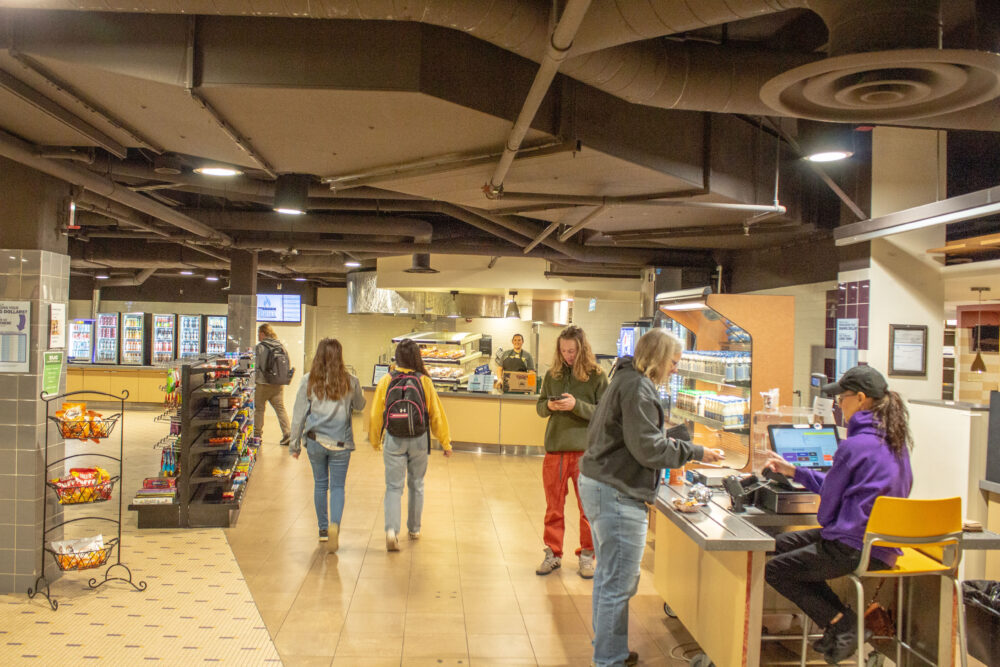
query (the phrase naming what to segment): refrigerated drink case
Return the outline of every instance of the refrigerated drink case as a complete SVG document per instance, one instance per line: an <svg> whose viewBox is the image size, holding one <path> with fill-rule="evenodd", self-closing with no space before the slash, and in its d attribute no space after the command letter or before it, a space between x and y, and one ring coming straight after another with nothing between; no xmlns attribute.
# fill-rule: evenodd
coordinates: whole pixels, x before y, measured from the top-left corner
<svg viewBox="0 0 1000 667"><path fill-rule="evenodd" d="M121 340L120 363L124 365L142 365L145 360L144 344L145 320L144 313L123 313L121 317Z"/></svg>
<svg viewBox="0 0 1000 667"><path fill-rule="evenodd" d="M153 364L170 362L176 358L176 314L152 314L149 318L150 358Z"/></svg>
<svg viewBox="0 0 1000 667"><path fill-rule="evenodd" d="M91 363L93 359L94 319L75 319L70 322L69 329L69 338L68 361L73 362Z"/></svg>
<svg viewBox="0 0 1000 667"><path fill-rule="evenodd" d="M99 313L95 326L95 340L94 363L107 364L118 364L119 356L119 313Z"/></svg>
<svg viewBox="0 0 1000 667"><path fill-rule="evenodd" d="M177 338L178 356L180 358L197 357L201 352L201 345L202 337L201 332L202 316L198 315L178 315L178 334Z"/></svg>
<svg viewBox="0 0 1000 667"><path fill-rule="evenodd" d="M222 354L226 352L227 320L227 316L216 315L216 316L206 315L204 327L205 336L204 349L207 354L211 355Z"/></svg>

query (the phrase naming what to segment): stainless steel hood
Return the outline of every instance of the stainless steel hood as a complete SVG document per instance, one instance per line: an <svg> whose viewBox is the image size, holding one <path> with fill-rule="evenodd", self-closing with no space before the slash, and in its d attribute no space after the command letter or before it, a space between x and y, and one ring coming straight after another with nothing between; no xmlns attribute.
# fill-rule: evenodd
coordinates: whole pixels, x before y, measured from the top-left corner
<svg viewBox="0 0 1000 667"><path fill-rule="evenodd" d="M377 271L358 271L347 274L347 313L352 314L370 314L409 315L466 318L503 318L504 299L501 295L453 294L446 292L400 291L377 288Z"/></svg>

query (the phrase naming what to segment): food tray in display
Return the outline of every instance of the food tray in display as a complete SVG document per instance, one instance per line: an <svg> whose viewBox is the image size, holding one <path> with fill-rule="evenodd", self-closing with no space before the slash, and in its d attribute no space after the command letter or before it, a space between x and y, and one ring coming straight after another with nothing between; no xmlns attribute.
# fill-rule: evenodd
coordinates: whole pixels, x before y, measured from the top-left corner
<svg viewBox="0 0 1000 667"><path fill-rule="evenodd" d="M463 365L467 363L478 359L483 356L482 352L477 351L473 353L459 358L439 358L431 356L424 356L422 353L422 359L425 364L434 365Z"/></svg>
<svg viewBox="0 0 1000 667"><path fill-rule="evenodd" d="M114 548L118 542L118 538L113 538L107 542L103 548L88 551L65 554L58 553L48 546L44 549L53 555L60 570L65 571L85 570L102 566L107 562Z"/></svg>
<svg viewBox="0 0 1000 667"><path fill-rule="evenodd" d="M411 340L417 343L423 344L450 345L463 345L480 340L482 337L482 333L452 332L418 332L404 335L391 339L393 343L398 343L404 340Z"/></svg>
<svg viewBox="0 0 1000 667"><path fill-rule="evenodd" d="M60 434L64 439L81 440L100 440L110 436L121 414L119 413L106 417L102 417L95 420L81 419L68 420L58 417L48 417L58 425Z"/></svg>
<svg viewBox="0 0 1000 667"><path fill-rule="evenodd" d="M94 484L69 487L60 487L47 480L45 484L54 490L61 505L80 504L102 502L111 499L113 487L120 477L116 476Z"/></svg>

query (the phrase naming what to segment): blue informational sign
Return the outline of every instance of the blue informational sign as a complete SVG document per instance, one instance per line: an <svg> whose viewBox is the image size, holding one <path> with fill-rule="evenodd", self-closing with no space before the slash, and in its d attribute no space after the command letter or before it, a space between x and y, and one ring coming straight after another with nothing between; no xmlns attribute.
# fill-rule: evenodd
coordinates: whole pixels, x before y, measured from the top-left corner
<svg viewBox="0 0 1000 667"><path fill-rule="evenodd" d="M858 364L858 318L841 318L837 320L836 339L836 367L835 371L837 381L848 370Z"/></svg>
<svg viewBox="0 0 1000 667"><path fill-rule="evenodd" d="M301 321L301 296L297 294L257 294L257 322L292 322L297 323Z"/></svg>

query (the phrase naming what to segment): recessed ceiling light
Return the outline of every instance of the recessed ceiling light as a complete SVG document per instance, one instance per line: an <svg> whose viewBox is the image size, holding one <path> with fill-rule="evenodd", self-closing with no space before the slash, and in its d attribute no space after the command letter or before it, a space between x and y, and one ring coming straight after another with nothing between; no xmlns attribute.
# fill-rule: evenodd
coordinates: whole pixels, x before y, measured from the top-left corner
<svg viewBox="0 0 1000 667"><path fill-rule="evenodd" d="M354 268L360 267L362 266L361 262L355 261L346 261L344 264L345 267Z"/></svg>
<svg viewBox="0 0 1000 667"><path fill-rule="evenodd" d="M183 275L188 276L193 275L193 271L189 270L181 270L179 275Z"/></svg>
<svg viewBox="0 0 1000 667"><path fill-rule="evenodd" d="M275 208L275 212L282 214L289 215L304 215L306 211L292 208Z"/></svg>
<svg viewBox="0 0 1000 667"><path fill-rule="evenodd" d="M102 273L95 275L95 278L99 280L105 280L109 278L109 275L105 273Z"/></svg>
<svg viewBox="0 0 1000 667"><path fill-rule="evenodd" d="M219 275L213 272L210 272L206 274L205 279L206 281L215 282L219 281Z"/></svg>
<svg viewBox="0 0 1000 667"><path fill-rule="evenodd" d="M231 177L239 175L243 173L242 171L230 166L213 164L211 165L205 165L194 169L194 172L202 175L220 177Z"/></svg>
<svg viewBox="0 0 1000 667"><path fill-rule="evenodd" d="M300 277L294 277L294 281L299 282L303 282L307 280L305 277L298 276Z"/></svg>

